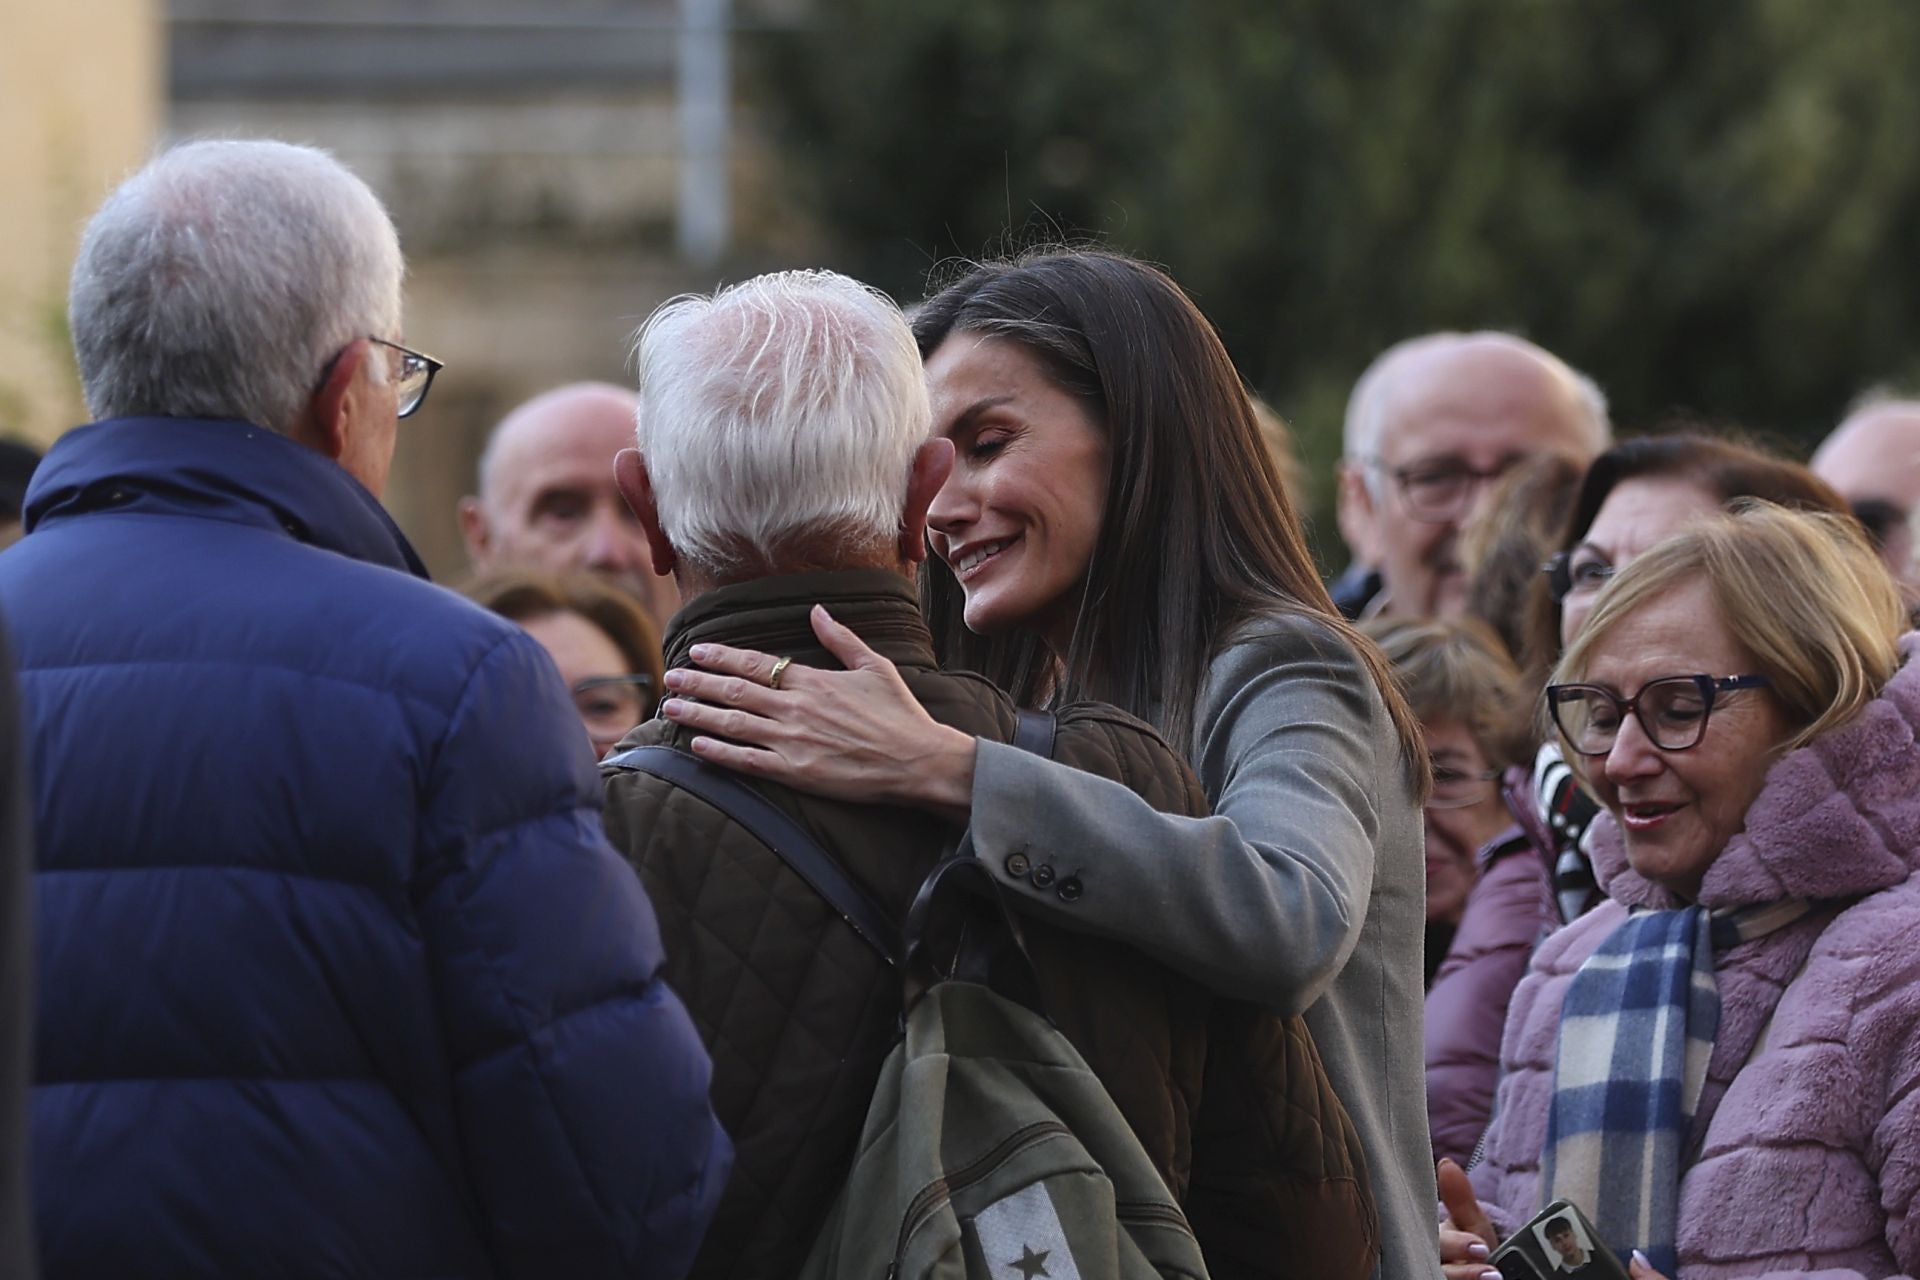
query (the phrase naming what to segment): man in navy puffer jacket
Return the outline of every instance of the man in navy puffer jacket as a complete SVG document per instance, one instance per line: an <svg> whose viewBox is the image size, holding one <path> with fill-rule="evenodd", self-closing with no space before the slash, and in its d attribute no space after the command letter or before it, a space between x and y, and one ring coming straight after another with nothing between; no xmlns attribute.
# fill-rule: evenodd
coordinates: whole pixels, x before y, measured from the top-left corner
<svg viewBox="0 0 1920 1280"><path fill-rule="evenodd" d="M732 1159L707 1100L709 1063L679 1001L663 984L656 922L638 881L600 834L600 786L574 711L542 649L517 630L432 585L380 503L399 415L418 405L435 366L398 346L401 263L392 225L367 187L322 153L268 142L221 142L175 148L119 188L91 222L74 271L70 316L93 423L56 443L29 491L26 538L0 558L0 601L18 648L39 847L32 1177L41 1260L47 1277L588 1277L681 1275L694 1254Z"/></svg>

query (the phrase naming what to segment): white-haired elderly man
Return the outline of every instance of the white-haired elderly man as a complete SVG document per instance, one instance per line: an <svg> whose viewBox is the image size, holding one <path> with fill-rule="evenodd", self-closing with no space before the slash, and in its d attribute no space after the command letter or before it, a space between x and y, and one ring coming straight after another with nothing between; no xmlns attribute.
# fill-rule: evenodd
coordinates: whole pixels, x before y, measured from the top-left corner
<svg viewBox="0 0 1920 1280"><path fill-rule="evenodd" d="M1490 481L1524 458L1555 452L1585 464L1606 448L1612 435L1605 398L1596 384L1550 353L1524 340L1500 332L1434 333L1402 342L1380 355L1358 380L1348 402L1338 496L1340 528L1357 563L1378 571L1379 585L1369 593L1354 590L1357 574L1343 580L1340 604L1351 614L1427 617L1455 615L1464 607L1467 582L1457 549L1460 530L1472 517Z"/></svg>
<svg viewBox="0 0 1920 1280"><path fill-rule="evenodd" d="M932 718L972 735L1006 743L1016 731L1014 703L978 675L940 671L912 578L926 554L927 511L953 462L951 442L930 439L931 409L915 340L902 315L886 297L830 272L793 272L755 278L710 297L679 298L657 311L640 333L638 450L621 454L616 474L648 533L655 562L672 570L687 600L664 640L670 666L689 668L694 645L731 646L781 655L771 681L837 665L812 621L816 605L884 656ZM692 731L660 718L636 728L604 764L609 834L636 864L658 910L673 982L715 1054L713 1104L738 1146L737 1169L694 1271L700 1277L795 1275L845 1176L879 1070L899 1027L898 975L839 915L727 809L622 759L629 750L658 744L689 753ZM1186 1190L1199 1122L1197 1063L1220 1069L1206 1053L1207 993L1122 946L1027 922L1052 1015L1100 1076L1172 1187ZM925 874L951 850L959 831L921 812L823 799L760 782L755 789L814 834L885 917L900 920ZM1084 704L1057 708L1054 758L1127 782L1161 809L1187 814L1203 802L1187 768L1150 729L1110 708ZM1081 889L1072 869L1036 854L1030 875L1071 902ZM1264 1078L1234 1096L1261 1096Z"/></svg>
<svg viewBox="0 0 1920 1280"><path fill-rule="evenodd" d="M643 890L600 833L598 776L552 663L530 636L426 582L418 560L380 504L400 419L419 407L437 366L400 340L402 258L389 217L365 184L322 152L266 141L189 143L161 155L112 194L89 224L72 276L70 322L92 423L56 443L30 486L23 539L0 560L0 604L14 632L35 788L38 1006L31 1169L46 1276L677 1276L689 1262L729 1169L729 1148L707 1102L708 1058L663 981L657 928Z"/></svg>

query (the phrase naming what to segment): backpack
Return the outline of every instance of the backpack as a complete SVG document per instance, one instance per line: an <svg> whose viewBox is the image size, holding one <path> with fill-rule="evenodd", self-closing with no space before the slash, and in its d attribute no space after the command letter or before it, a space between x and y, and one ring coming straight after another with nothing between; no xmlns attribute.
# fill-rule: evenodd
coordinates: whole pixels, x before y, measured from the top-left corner
<svg viewBox="0 0 1920 1280"><path fill-rule="evenodd" d="M889 1280L1154 1280L1207 1280L1199 1244L1166 1184L1099 1080L1069 1041L1040 1011L1037 978L996 882L973 855L970 837L922 883L902 929L882 912L805 828L734 775L672 748L650 745L608 758L608 766L651 773L710 802L763 841L902 976L904 1037L884 1063L849 1175L800 1274L803 1280L884 1275ZM1055 730L1052 715L1022 711L1014 745L1048 756Z"/></svg>
<svg viewBox="0 0 1920 1280"><path fill-rule="evenodd" d="M909 913L900 967L907 994L903 1039L884 1064L850 1175L800 1275L806 1280L885 1275L888 1280L1148 1280L1159 1277L1201 1280L1208 1275L1198 1243L1168 1188L1099 1081L1067 1039L1037 1011L1036 979L997 886L963 839L960 853L931 872Z"/></svg>

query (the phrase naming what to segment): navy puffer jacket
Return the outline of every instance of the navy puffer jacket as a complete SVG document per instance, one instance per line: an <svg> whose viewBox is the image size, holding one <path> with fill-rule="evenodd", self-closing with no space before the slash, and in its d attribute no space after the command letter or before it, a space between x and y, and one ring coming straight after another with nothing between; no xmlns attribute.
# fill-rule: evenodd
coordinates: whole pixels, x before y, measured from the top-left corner
<svg viewBox="0 0 1920 1280"><path fill-rule="evenodd" d="M32 1173L39 1238L47 1277L677 1277L691 1260L729 1168L732 1153L707 1104L709 1063L679 1001L658 978L662 953L649 901L599 828L600 785L576 717L543 650L516 628L427 583L413 552L371 495L323 455L243 423L129 418L78 429L56 444L34 478L23 540L0 557L0 600L18 651L39 847Z"/></svg>

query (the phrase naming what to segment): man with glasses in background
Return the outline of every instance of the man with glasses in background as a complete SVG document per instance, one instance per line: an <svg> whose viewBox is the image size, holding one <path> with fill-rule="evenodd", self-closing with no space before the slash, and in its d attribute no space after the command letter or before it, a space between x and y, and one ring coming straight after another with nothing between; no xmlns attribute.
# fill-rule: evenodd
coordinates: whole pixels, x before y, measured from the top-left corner
<svg viewBox="0 0 1920 1280"><path fill-rule="evenodd" d="M1594 382L1532 343L1500 332L1435 333L1401 342L1378 357L1357 382L1347 408L1338 494L1340 527L1359 568L1378 571L1377 588L1354 571L1343 577L1340 604L1351 616L1450 617L1462 612L1468 578L1458 555L1459 532L1472 518L1490 482L1525 457L1559 452L1585 465L1607 447L1611 434L1605 398Z"/></svg>
<svg viewBox="0 0 1920 1280"><path fill-rule="evenodd" d="M0 605L15 637L37 832L37 1021L31 1123L35 1225L47 1277L158 1275L679 1276L690 1261L730 1168L730 1148L707 1103L709 1064L682 1006L661 980L657 925L641 886L600 834L598 781L565 689L532 637L426 582L419 561L381 505L400 420L422 405L439 363L400 344L402 260L392 222L367 186L324 153L274 142L193 142L163 154L115 191L89 223L71 279L70 328L93 423L59 440L34 475L21 541L0 560Z"/></svg>

